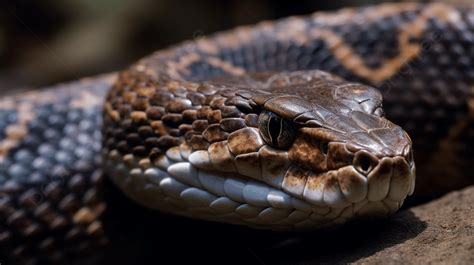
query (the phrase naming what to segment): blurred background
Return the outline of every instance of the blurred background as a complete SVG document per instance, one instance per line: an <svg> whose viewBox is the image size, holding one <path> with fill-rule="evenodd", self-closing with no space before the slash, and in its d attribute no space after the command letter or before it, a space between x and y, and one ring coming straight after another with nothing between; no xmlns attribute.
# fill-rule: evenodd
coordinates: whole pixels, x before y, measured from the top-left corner
<svg viewBox="0 0 474 265"><path fill-rule="evenodd" d="M276 19L287 16L307 14L317 11L332 10L345 7L368 5L384 2L379 0L330 1L298 0L293 1L273 0L204 0L198 1L186 0L51 0L0 0L0 93L15 88L43 86L63 81L72 80L85 76L119 70L140 58L154 51L176 43L240 25L257 23L262 20ZM467 2L473 0L446 0L443 2Z"/></svg>
<svg viewBox="0 0 474 265"><path fill-rule="evenodd" d="M303 0L298 1L242 0L232 0L228 1L210 0L195 1L191 0L176 1L170 0L46 0L39 1L28 0L1 0L0 5L0 94L14 88L38 87L91 75L118 70L154 51L175 43L241 25L255 23L262 20L275 19L291 15L306 14L322 10L333 10L341 7L374 4L382 1L365 0L353 1L325 1Z"/></svg>

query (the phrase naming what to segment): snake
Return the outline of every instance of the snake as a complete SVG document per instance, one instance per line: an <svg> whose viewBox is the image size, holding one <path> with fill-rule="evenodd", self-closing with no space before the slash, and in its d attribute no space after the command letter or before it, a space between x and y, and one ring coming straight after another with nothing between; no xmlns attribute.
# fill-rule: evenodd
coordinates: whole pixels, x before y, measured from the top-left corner
<svg viewBox="0 0 474 265"><path fill-rule="evenodd" d="M409 195L427 196L473 184L474 102L474 11L472 6L454 6L442 3L385 3L263 22L191 40L154 53L120 72L91 77L42 89L1 97L0 105L0 257L14 260L35 257L58 259L107 244L106 222L102 219L110 204L103 192L112 184L138 205L178 216L279 231L313 230L337 226L355 218L386 217L396 212Z"/></svg>

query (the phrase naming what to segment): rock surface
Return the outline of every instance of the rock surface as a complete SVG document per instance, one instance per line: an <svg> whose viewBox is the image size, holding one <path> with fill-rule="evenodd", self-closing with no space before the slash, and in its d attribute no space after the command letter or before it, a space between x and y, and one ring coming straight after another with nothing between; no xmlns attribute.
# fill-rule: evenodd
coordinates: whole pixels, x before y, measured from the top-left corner
<svg viewBox="0 0 474 265"><path fill-rule="evenodd" d="M374 224L372 231L368 231L367 224L345 226L342 231L335 232L334 237L339 238L340 243L333 239L328 240L329 246L319 242L315 244L314 253L306 253L304 258L291 264L338 264L342 263L361 264L474 264L474 185L459 191L452 192L432 202L405 210L396 215L384 224ZM324 248L323 253L319 252L320 247ZM299 256L293 252L294 258ZM307 245L306 250L312 249ZM330 236L329 232L324 236Z"/></svg>
<svg viewBox="0 0 474 265"><path fill-rule="evenodd" d="M413 238L409 239L402 243L384 249L368 257L363 258L353 263L356 264L470 264L474 264L474 186L463 190L450 193L442 198L418 207L413 208L401 213L396 219L402 221L407 221L408 224L413 215L426 224L426 228L420 233ZM404 231L388 230L386 236L388 241L392 238L396 238L398 233L405 233Z"/></svg>

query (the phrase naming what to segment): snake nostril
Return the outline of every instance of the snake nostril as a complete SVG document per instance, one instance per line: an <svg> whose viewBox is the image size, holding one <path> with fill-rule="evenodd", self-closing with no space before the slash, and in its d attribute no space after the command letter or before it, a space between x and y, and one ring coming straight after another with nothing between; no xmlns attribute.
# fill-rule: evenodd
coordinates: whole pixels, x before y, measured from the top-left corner
<svg viewBox="0 0 474 265"><path fill-rule="evenodd" d="M365 157L366 156L362 157L360 161L360 165L359 165L361 169L361 170L366 172L369 171L371 164L370 166L370 161Z"/></svg>
<svg viewBox="0 0 474 265"><path fill-rule="evenodd" d="M377 162L376 158L364 151L359 151L356 155L354 161L354 165L355 169L364 174L367 174L375 168L377 164Z"/></svg>

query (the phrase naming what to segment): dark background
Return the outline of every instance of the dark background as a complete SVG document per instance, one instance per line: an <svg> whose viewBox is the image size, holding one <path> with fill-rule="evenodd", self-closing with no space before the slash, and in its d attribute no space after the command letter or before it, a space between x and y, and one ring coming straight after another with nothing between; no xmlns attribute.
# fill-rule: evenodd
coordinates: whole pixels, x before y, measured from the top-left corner
<svg viewBox="0 0 474 265"><path fill-rule="evenodd" d="M234 0L230 1L210 0L197 1L189 0L177 1L171 0L0 0L0 93L12 88L29 87L36 87L79 78L84 76L118 70L156 50L181 41L194 38L221 30L229 29L239 25L255 23L262 20L275 19L286 16L305 14L323 10L331 10L343 7L372 4L382 2L373 0L343 1L319 1L311 0L289 1L272 1Z"/></svg>

